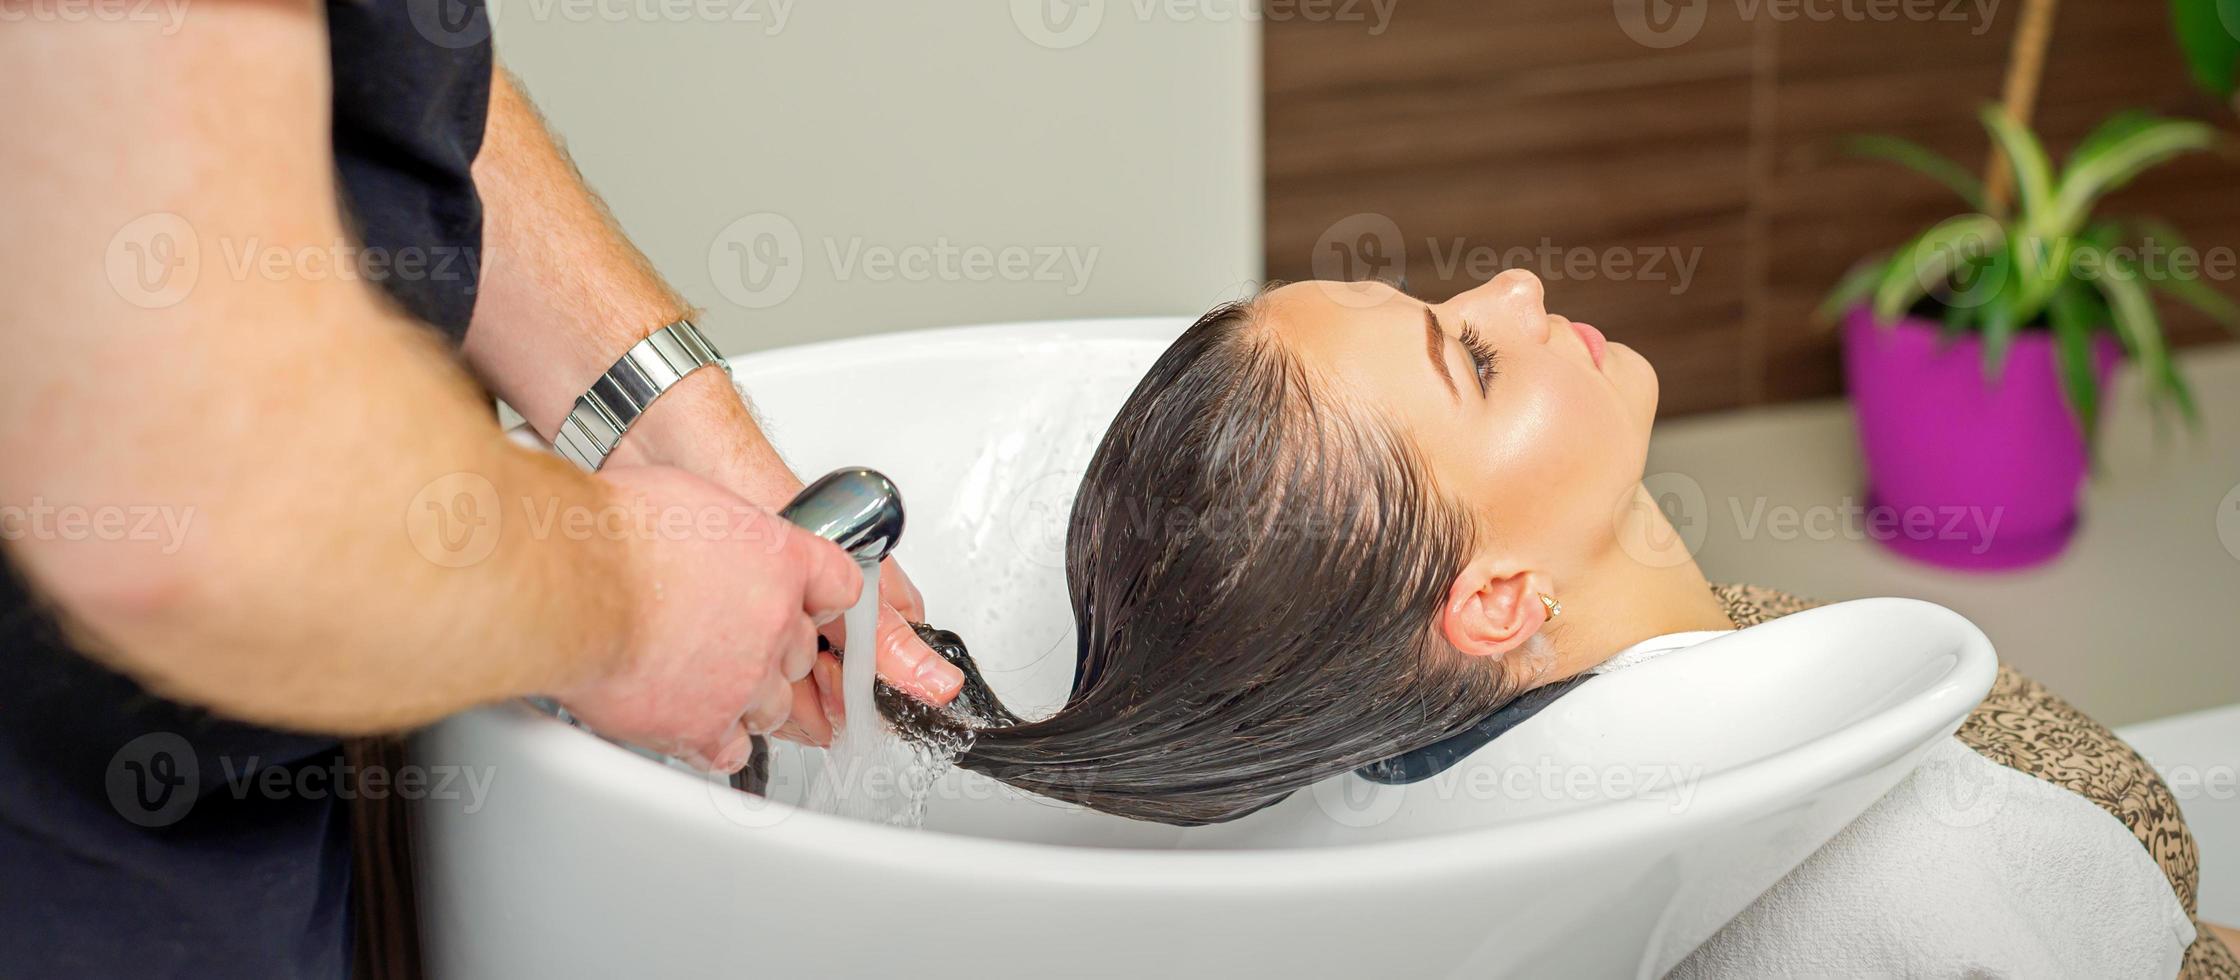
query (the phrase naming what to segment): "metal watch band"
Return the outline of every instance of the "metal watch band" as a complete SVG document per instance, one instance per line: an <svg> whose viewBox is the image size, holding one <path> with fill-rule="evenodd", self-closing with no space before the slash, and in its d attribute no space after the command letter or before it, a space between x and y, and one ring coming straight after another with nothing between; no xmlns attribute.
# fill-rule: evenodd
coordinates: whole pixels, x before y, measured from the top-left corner
<svg viewBox="0 0 2240 980"><path fill-rule="evenodd" d="M632 347L581 396L556 433L553 446L563 456L589 472L598 470L629 428L655 399L691 372L707 365L721 366L728 375L729 365L689 320L680 320L656 331Z"/></svg>

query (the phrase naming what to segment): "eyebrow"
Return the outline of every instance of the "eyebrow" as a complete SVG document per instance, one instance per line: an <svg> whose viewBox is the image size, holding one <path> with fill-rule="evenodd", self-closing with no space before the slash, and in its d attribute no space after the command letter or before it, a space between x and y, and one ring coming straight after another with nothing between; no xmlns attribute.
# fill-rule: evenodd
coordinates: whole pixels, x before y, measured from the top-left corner
<svg viewBox="0 0 2240 980"><path fill-rule="evenodd" d="M1450 400L1459 401L1459 391L1447 367L1444 355L1445 334L1433 309L1427 304L1424 309L1427 358L1450 394Z"/></svg>

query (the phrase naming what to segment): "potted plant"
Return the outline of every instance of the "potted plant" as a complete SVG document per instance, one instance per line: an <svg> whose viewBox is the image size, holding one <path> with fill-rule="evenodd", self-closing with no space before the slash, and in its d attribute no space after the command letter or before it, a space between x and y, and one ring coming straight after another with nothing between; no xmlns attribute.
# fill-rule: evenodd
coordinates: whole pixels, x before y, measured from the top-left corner
<svg viewBox="0 0 2240 980"><path fill-rule="evenodd" d="M2089 469L2104 386L2119 358L2139 371L2155 415L2194 418L2192 396L2170 357L2153 299L2158 292L2199 308L2228 326L2240 329L2240 306L2197 280L2195 269L2170 257L2192 253L2167 225L2095 216L2098 199L2158 164L2218 142L2218 131L2203 123L2127 113L2112 118L2079 145L2059 169L2010 106L1986 108L1981 116L1999 155L1992 188L1955 162L1910 142L1881 136L1855 142L1855 150L1908 166L1951 187L1971 211L1940 223L1893 251L1861 263L1836 286L1821 309L1823 319L1843 318L1846 373L1868 475L1869 502L1881 516L1876 537L1902 554L1949 567L2010 569L2049 560L2063 549L2077 524L2078 494ZM2008 181L2016 194L2011 211L1997 198Z"/></svg>

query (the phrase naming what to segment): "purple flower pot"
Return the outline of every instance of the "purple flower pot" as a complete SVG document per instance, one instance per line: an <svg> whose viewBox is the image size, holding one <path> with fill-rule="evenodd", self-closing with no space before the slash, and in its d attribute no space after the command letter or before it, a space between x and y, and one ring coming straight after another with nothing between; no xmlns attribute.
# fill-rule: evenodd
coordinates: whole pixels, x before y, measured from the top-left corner
<svg viewBox="0 0 2240 980"><path fill-rule="evenodd" d="M1943 342L1938 324L1910 317L1881 328L1867 307L1850 312L1844 326L1845 371L1867 473L1867 532L1894 552L1937 566L1978 570L2011 569L2037 565L2060 555L2077 527L2080 491L2089 471L2085 440L2063 397L2053 337L2045 331L2019 332L2011 345L2003 372L1996 381L1985 378L1981 337L1971 334ZM2095 337L2095 372L2103 388L2120 357L2120 345L2103 333Z"/></svg>

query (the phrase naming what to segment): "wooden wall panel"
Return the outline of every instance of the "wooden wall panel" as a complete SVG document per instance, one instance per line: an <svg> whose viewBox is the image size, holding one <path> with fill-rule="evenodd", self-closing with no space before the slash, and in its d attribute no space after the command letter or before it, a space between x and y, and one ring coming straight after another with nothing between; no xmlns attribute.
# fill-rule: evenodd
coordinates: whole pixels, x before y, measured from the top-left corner
<svg viewBox="0 0 2240 980"><path fill-rule="evenodd" d="M1661 52L1640 46L1616 28L1609 5L1542 0L1494 5L1477 0L1412 0L1398 4L1388 32L1375 38L1346 23L1267 25L1268 270L1272 277L1311 278L1315 247L1333 225L1364 211L1389 217L1402 235L1409 289L1426 296L1446 296L1478 280L1452 258L1476 253L1494 261L1511 248L1701 250L1689 288L1674 296L1672 280L1566 281L1560 252L1543 272L1552 303L1577 318L1616 329L1662 362L1677 363L1698 383L1667 395L1681 407L1703 408L1731 402L1742 383L1741 366L1716 352L1740 340L1742 219L1751 63L1750 39L1737 17L1713 21L1683 51Z"/></svg>
<svg viewBox="0 0 2240 980"><path fill-rule="evenodd" d="M1362 22L1291 20L1265 23L1267 268L1273 278L1309 278L1333 228L1362 213L1386 216L1400 233L1409 288L1439 298L1479 281L1450 261L1457 246L1494 251L1541 246L1698 256L1688 287L1606 274L1582 280L1549 275L1550 305L1642 348L1663 374L1667 415L1834 394L1841 389L1833 335L1807 322L1825 289L1852 262L1958 210L1942 188L1886 165L1846 158L1837 143L1849 133L1887 132L1915 138L1975 164L1986 149L1974 110L1996 95L2019 3L1998 3L1992 23L1776 19L1769 4L1695 0L1707 16L1699 32L1676 47L1646 47L1622 30L1611 4L1534 0L1399 0L1381 34ZM2231 115L2187 87L2159 4L2125 0L2072 0L2061 7L2038 122L2048 141L2063 150L2108 113L2129 105L2232 122ZM2240 248L2240 167L2231 159L2197 158L2161 171L2115 198L2116 207L2172 218L2201 247ZM2170 326L2182 343L2224 336L2203 318L2173 307Z"/></svg>

